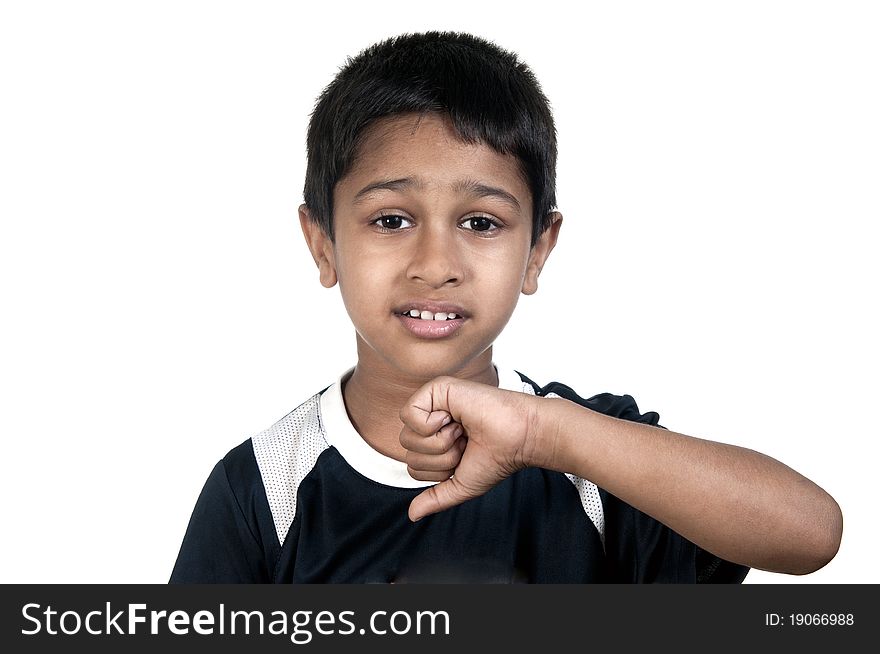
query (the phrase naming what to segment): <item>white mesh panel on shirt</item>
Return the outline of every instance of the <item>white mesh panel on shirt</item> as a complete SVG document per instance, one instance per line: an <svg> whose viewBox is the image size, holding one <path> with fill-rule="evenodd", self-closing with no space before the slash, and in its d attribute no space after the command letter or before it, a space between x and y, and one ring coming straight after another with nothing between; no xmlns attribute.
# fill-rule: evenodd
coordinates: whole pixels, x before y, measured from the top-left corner
<svg viewBox="0 0 880 654"><path fill-rule="evenodd" d="M252 438L253 447L280 543L283 544L296 512L296 499L299 483L312 470L318 457L329 445L326 441L319 414L320 394L316 394L270 427Z"/></svg>
<svg viewBox="0 0 880 654"><path fill-rule="evenodd" d="M584 510L597 529L601 541L604 548L604 513L600 497L597 486L588 480L576 476L572 474L566 473L566 477L574 484L578 491Z"/></svg>

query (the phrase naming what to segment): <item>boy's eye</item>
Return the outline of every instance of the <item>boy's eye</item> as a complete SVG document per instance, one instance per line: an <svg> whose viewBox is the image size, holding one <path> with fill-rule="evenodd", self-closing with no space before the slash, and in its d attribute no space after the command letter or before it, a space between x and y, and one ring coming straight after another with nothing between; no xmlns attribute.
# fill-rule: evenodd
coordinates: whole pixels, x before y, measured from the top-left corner
<svg viewBox="0 0 880 654"><path fill-rule="evenodd" d="M402 224L411 222L407 219L397 215L386 215L380 217L372 222L381 228L387 230L397 230L406 225Z"/></svg>
<svg viewBox="0 0 880 654"><path fill-rule="evenodd" d="M466 219L461 225L466 229L480 232L493 231L498 228L497 224L489 218L481 216L477 216Z"/></svg>

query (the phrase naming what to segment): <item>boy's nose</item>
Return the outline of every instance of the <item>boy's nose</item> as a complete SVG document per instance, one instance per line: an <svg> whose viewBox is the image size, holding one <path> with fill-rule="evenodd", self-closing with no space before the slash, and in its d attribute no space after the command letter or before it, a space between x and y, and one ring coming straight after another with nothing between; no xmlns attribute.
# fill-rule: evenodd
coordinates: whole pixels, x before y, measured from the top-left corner
<svg viewBox="0 0 880 654"><path fill-rule="evenodd" d="M421 281L436 289L448 284L456 285L461 282L463 271L461 259L455 243L454 235L446 236L430 230L425 230L420 234L411 256L407 270L407 274L410 279Z"/></svg>

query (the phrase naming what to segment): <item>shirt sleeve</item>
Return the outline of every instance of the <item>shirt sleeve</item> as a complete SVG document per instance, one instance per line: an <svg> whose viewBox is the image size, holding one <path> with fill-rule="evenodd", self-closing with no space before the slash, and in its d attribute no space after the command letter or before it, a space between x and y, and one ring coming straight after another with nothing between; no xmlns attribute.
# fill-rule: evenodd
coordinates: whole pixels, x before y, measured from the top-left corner
<svg viewBox="0 0 880 654"><path fill-rule="evenodd" d="M245 489L236 493L233 488L241 477L241 462L234 455L243 453L245 443L231 452L213 468L199 496L189 522L169 583L266 583L271 581L271 568L269 562L278 546L272 543L265 544L266 540L258 513L259 499Z"/></svg>

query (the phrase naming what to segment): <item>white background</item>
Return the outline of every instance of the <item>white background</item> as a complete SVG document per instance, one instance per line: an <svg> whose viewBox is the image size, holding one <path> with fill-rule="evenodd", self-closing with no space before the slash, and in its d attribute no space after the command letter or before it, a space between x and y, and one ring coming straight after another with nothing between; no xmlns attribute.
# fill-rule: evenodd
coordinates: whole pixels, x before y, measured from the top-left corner
<svg viewBox="0 0 880 654"><path fill-rule="evenodd" d="M214 464L230 449L270 425L355 362L354 333L337 291L321 288L295 214L302 197L307 122L316 97L349 55L392 34L433 29L469 30L516 52L534 70L554 108L559 135L558 202L565 224L536 296L524 297L495 349L496 358L543 384L559 380L586 396L605 391L631 395L671 430L759 450L788 464L830 492L844 509L845 529L841 551L827 567L803 578L752 570L746 583L876 582L878 413L877 222L880 217L880 50L878 10L871 2L409 2L356 3L176 2L6 2L0 5L0 270L2 281L0 360L3 532L0 542L0 580L7 582L167 582L197 494Z"/></svg>

